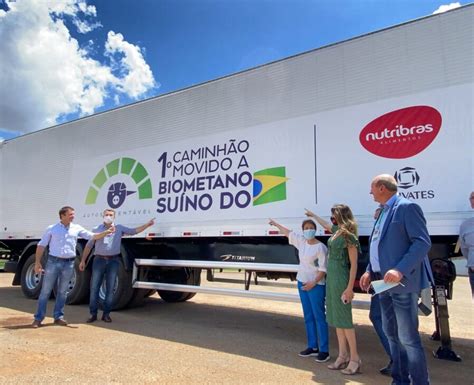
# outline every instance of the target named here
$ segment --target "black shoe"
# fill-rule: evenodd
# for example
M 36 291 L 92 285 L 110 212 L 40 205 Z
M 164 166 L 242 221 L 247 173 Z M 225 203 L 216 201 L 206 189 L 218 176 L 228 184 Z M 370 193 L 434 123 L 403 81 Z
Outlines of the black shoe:
M 315 361 L 321 363 L 327 362 L 330 358 L 329 353 L 327 352 L 319 352 Z
M 68 323 L 64 318 L 54 319 L 54 324 L 62 326 L 67 326 L 68 324 Z
M 378 370 L 382 375 L 391 376 L 392 366 L 392 361 L 391 361 L 387 364 L 388 365 L 382 368 Z
M 42 326 L 42 325 L 41 321 L 37 320 L 34 320 L 31 326 L 33 327 L 31 328 L 38 328 Z
M 88 318 L 86 322 L 88 323 L 92 323 L 96 321 L 97 319 L 97 315 L 95 314 L 93 315 L 92 315 Z
M 319 351 L 318 349 L 308 348 L 303 351 L 302 351 L 298 354 L 300 357 L 304 357 L 317 356 Z
M 101 317 L 102 321 L 103 321 L 107 323 L 113 322 L 112 321 L 111 317 L 107 314 L 103 314 L 102 319 Z

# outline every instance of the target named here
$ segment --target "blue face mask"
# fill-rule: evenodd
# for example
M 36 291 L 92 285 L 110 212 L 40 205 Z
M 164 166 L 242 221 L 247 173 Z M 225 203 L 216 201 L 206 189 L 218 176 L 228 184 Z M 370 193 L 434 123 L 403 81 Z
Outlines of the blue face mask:
M 308 229 L 303 231 L 303 235 L 306 240 L 309 240 L 314 238 L 316 234 L 316 230 L 314 229 Z

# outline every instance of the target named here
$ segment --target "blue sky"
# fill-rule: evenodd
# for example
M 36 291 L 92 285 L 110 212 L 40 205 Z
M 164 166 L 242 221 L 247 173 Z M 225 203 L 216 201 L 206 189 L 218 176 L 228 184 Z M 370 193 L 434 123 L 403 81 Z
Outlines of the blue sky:
M 401 0 L 142 0 L 133 2 L 121 0 L 64 0 L 60 2 L 49 1 L 19 0 L 12 2 L 0 1 L 0 27 L 0 66 L 7 69 L 0 77 L 0 138 L 10 139 L 16 136 L 97 112 L 187 87 L 323 46 L 432 14 L 442 6 L 442 10 L 466 4 L 467 1 Z

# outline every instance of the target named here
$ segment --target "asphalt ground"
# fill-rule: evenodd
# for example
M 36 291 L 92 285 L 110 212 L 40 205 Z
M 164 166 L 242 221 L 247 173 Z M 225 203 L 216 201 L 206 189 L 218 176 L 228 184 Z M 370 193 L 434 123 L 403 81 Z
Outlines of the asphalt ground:
M 84 323 L 88 316 L 88 305 L 66 306 L 66 317 L 70 324 L 66 327 L 54 326 L 52 318 L 46 318 L 44 326 L 38 329 L 29 328 L 37 302 L 23 297 L 20 287 L 11 287 L 12 273 L 0 273 L 0 383 L 7 384 L 207 384 L 390 384 L 391 378 L 380 375 L 377 369 L 387 364 L 387 358 L 370 323 L 367 310 L 353 310 L 360 354 L 362 358 L 362 374 L 351 376 L 327 369 L 326 364 L 318 364 L 313 359 L 298 357 L 297 353 L 306 347 L 301 305 L 294 303 L 200 294 L 185 303 L 170 304 L 162 301 L 156 294 L 148 299 L 143 307 L 112 313 L 113 322 L 109 325 L 101 321 L 91 324 Z M 474 384 L 474 327 L 473 316 L 474 304 L 471 299 L 469 284 L 466 277 L 458 277 L 454 285 L 454 299 L 448 302 L 453 350 L 463 358 L 462 363 L 435 359 L 432 353 L 440 344 L 428 338 L 434 330 L 434 316 L 420 317 L 420 329 L 427 358 L 432 384 Z M 268 282 L 260 280 L 259 290 L 295 292 L 294 284 L 288 281 Z M 244 284 L 234 282 L 244 274 L 235 273 L 216 274 L 217 281 L 211 284 L 242 288 Z M 334 330 L 330 330 L 330 353 L 335 359 L 337 342 Z M 50 316 L 54 305 L 51 300 L 47 311 Z

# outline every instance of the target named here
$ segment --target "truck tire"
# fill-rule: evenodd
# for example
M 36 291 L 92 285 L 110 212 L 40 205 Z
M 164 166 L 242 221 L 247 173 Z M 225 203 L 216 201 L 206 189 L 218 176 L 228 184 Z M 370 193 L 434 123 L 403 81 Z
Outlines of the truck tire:
M 145 299 L 150 296 L 150 292 L 156 292 L 155 290 L 143 289 L 133 289 L 133 292 L 132 297 L 128 304 L 127 303 L 127 308 L 133 308 L 143 306 L 144 304 Z
M 134 291 L 132 285 L 132 271 L 126 271 L 122 258 L 119 263 L 119 267 L 116 281 L 115 283 L 112 310 L 119 310 L 124 308 L 128 305 L 132 298 Z M 99 294 L 99 307 L 102 311 L 104 307 L 106 289 L 104 280 L 100 289 Z
M 126 307 L 128 308 L 132 308 L 139 307 L 144 305 L 145 299 L 151 296 L 156 293 L 156 289 L 133 289 L 133 293 L 132 297 L 130 301 L 127 305 Z
M 190 269 L 184 268 L 178 270 L 178 276 L 175 275 L 173 282 L 168 282 L 171 283 L 182 284 L 199 286 L 201 281 L 201 269 Z M 158 294 L 164 301 L 169 302 L 182 302 L 186 301 L 190 299 L 196 295 L 196 293 L 182 292 L 172 291 L 158 290 Z
M 73 275 L 69 283 L 68 291 L 66 300 L 66 304 L 71 305 L 84 303 L 88 298 L 90 286 L 91 270 L 87 269 L 83 272 L 79 271 L 80 258 L 77 256 L 74 265 L 74 270 Z M 55 286 L 53 290 L 56 296 L 57 287 Z
M 36 299 L 38 298 L 41 290 L 43 275 L 41 274 L 36 274 L 34 270 L 35 260 L 35 255 L 33 252 L 27 259 L 22 268 L 21 273 L 21 288 L 23 293 L 27 298 Z

